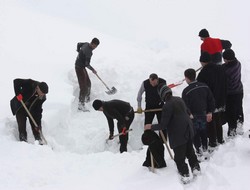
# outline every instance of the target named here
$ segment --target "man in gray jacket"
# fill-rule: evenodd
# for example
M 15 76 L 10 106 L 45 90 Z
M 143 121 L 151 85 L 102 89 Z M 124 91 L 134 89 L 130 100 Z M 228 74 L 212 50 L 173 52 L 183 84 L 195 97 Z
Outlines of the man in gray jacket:
M 85 102 L 89 102 L 90 100 L 91 82 L 89 78 L 88 74 L 86 70 L 86 67 L 90 70 L 95 74 L 97 73 L 95 69 L 90 65 L 90 61 L 92 56 L 92 51 L 98 46 L 100 42 L 97 38 L 93 38 L 91 42 L 92 43 L 86 43 L 88 42 L 82 43 L 78 42 L 77 47 L 78 55 L 76 60 L 75 63 L 75 69 L 78 80 L 79 86 L 80 87 L 79 100 L 78 110 L 85 111 L 86 111 L 85 106 Z
M 189 175 L 189 171 L 188 166 L 185 162 L 186 157 L 187 158 L 191 169 L 193 173 L 193 175 L 197 175 L 200 171 L 200 167 L 196 156 L 194 150 L 192 140 L 194 133 L 193 129 L 192 122 L 187 111 L 187 108 L 183 100 L 179 97 L 172 96 L 172 91 L 168 86 L 164 85 L 159 85 L 158 92 L 160 96 L 165 103 L 163 107 L 161 120 L 160 124 L 153 124 L 155 125 L 149 124 L 145 125 L 144 130 L 161 130 L 166 129 L 169 138 L 169 142 L 170 146 L 173 150 L 175 155 L 174 160 L 176 164 L 183 183 L 187 183 L 190 180 Z

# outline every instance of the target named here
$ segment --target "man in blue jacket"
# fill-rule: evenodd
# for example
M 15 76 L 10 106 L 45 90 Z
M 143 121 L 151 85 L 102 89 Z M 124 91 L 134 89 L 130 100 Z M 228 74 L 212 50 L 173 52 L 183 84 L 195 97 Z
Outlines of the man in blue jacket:
M 198 82 L 194 79 L 196 79 L 196 73 L 194 69 L 187 69 L 184 73 L 185 79 L 189 86 L 185 88 L 182 93 L 182 97 L 188 108 L 193 122 L 195 134 L 194 139 L 194 143 L 198 156 L 202 156 L 203 152 L 206 152 L 208 147 L 207 136 L 207 122 L 211 122 L 212 120 L 212 114 L 215 108 L 215 103 L 212 92 L 211 91 L 208 86 L 204 83 Z

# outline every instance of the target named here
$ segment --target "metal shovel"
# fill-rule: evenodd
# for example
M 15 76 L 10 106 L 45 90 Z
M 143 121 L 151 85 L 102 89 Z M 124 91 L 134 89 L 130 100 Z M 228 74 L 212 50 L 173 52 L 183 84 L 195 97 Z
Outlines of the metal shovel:
M 112 95 L 116 93 L 117 91 L 117 89 L 115 87 L 109 88 L 105 83 L 98 75 L 99 74 L 95 74 L 98 78 L 104 85 L 107 89 L 109 91 L 105 91 L 108 95 Z

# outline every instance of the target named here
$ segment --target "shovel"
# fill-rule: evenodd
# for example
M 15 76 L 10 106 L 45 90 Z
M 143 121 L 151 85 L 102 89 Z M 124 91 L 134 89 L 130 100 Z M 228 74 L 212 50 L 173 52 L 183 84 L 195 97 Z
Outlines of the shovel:
M 39 127 L 37 123 L 36 122 L 28 109 L 22 99 L 23 99 L 22 95 L 20 93 L 17 97 L 18 101 L 20 101 L 25 110 L 35 126 L 37 128 Z M 44 145 L 47 145 L 47 142 L 44 136 L 43 135 L 42 131 L 39 129 L 38 131 L 42 140 Z
M 104 85 L 107 89 L 109 91 L 105 91 L 108 95 L 112 95 L 116 93 L 117 91 L 118 90 L 114 87 L 111 88 L 111 90 L 99 76 L 98 74 L 95 74 L 98 78 Z

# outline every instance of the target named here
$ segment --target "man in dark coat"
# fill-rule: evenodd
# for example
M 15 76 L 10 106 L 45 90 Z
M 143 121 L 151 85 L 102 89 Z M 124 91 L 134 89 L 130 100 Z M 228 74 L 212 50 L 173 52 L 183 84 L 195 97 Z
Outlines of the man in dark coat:
M 183 100 L 179 97 L 172 96 L 172 92 L 170 88 L 164 84 L 159 87 L 159 94 L 162 99 L 165 103 L 163 107 L 162 114 L 161 123 L 152 125 L 150 124 L 145 125 L 144 130 L 159 130 L 166 129 L 169 139 L 169 143 L 175 154 L 174 159 L 178 170 L 181 176 L 187 178 L 189 177 L 189 171 L 188 166 L 185 161 L 186 157 L 187 158 L 192 171 L 195 176 L 198 173 L 200 173 L 200 167 L 196 156 L 193 147 L 192 139 L 194 135 L 193 127 L 192 122 L 189 116 L 187 108 Z
M 137 99 L 138 104 L 137 113 L 142 113 L 141 100 L 142 102 L 142 95 L 145 91 L 145 101 L 146 103 L 145 108 L 146 106 L 145 110 L 153 109 L 162 108 L 163 104 L 163 103 L 161 99 L 157 92 L 157 88 L 159 84 L 166 84 L 166 80 L 163 79 L 158 77 L 157 74 L 153 73 L 151 73 L 148 80 L 143 81 L 140 88 L 138 92 Z M 157 111 L 155 112 L 145 112 L 145 119 L 144 124 L 152 124 L 155 114 L 159 123 L 161 119 L 161 111 Z
M 236 134 L 236 129 L 239 134 L 243 134 L 243 126 L 244 118 L 242 105 L 243 95 L 243 85 L 241 81 L 241 64 L 237 59 L 233 50 L 232 49 L 228 49 L 223 52 L 223 58 L 225 62 L 222 66 L 225 71 L 227 79 L 227 91 L 226 110 L 227 120 L 229 128 L 228 131 L 228 136 L 235 136 Z
M 217 64 L 222 64 L 222 51 L 223 49 L 227 49 L 231 48 L 232 45 L 230 41 L 226 40 L 222 40 L 217 38 L 211 38 L 208 31 L 206 29 L 202 29 L 199 33 L 199 35 L 200 39 L 204 42 L 201 45 L 201 53 L 206 52 L 210 54 L 211 58 L 211 62 Z
M 117 121 L 117 126 L 119 133 L 123 133 L 123 134 L 119 136 L 120 142 L 120 151 L 121 153 L 125 151 L 127 151 L 128 133 L 125 132 L 129 129 L 132 122 L 134 118 L 134 111 L 130 104 L 127 102 L 120 100 L 103 101 L 96 99 L 93 103 L 92 105 L 95 110 L 102 111 L 106 117 L 108 122 L 110 135 L 109 134 L 109 139 L 113 139 L 114 131 L 114 121 L 112 120 L 116 119 L 118 122 Z
M 18 124 L 19 137 L 20 141 L 24 141 L 27 142 L 26 122 L 27 118 L 28 117 L 32 130 L 35 140 L 39 140 L 39 143 L 42 143 L 41 137 L 39 132 L 42 128 L 41 124 L 42 114 L 43 109 L 42 108 L 43 103 L 46 101 L 46 95 L 44 95 L 48 93 L 48 85 L 44 82 L 40 82 L 30 79 L 15 79 L 14 82 L 14 87 L 15 95 L 16 95 L 11 101 L 11 108 L 13 115 L 16 115 L 16 119 Z M 28 116 L 26 111 L 22 105 L 18 100 L 17 98 L 18 94 L 20 96 L 21 94 L 22 98 L 22 99 L 38 126 L 38 129 L 33 122 Z
M 90 70 L 95 74 L 97 73 L 96 71 L 90 64 L 91 59 L 92 55 L 92 51 L 98 46 L 100 42 L 97 38 L 93 38 L 90 44 L 86 42 L 84 43 L 78 43 L 77 48 L 78 54 L 77 58 L 75 62 L 75 69 L 79 85 L 80 89 L 79 97 L 79 101 L 78 110 L 85 111 L 86 111 L 85 106 L 85 102 L 89 102 L 90 100 L 91 82 L 89 78 L 89 76 L 87 72 L 86 67 Z
M 203 152 L 207 151 L 208 144 L 207 139 L 207 122 L 211 122 L 212 120 L 212 114 L 215 108 L 215 103 L 212 92 L 209 88 L 205 83 L 201 83 L 196 81 L 196 73 L 194 69 L 187 69 L 184 73 L 185 79 L 189 86 L 185 88 L 182 93 L 182 98 L 186 104 L 189 110 L 193 123 L 195 132 L 194 141 L 195 148 L 198 155 L 202 155 L 204 153 Z
M 212 121 L 208 123 L 208 127 L 209 145 L 212 151 L 217 145 L 217 141 L 220 144 L 224 143 L 223 137 L 222 120 L 222 115 L 225 110 L 226 100 L 226 78 L 225 73 L 221 65 L 218 65 L 211 63 L 211 57 L 207 52 L 203 52 L 201 56 L 200 55 L 200 60 L 201 64 L 203 67 L 197 77 L 197 81 L 200 82 L 207 84 L 213 94 L 215 101 L 215 109 L 213 113 L 212 120 Z

